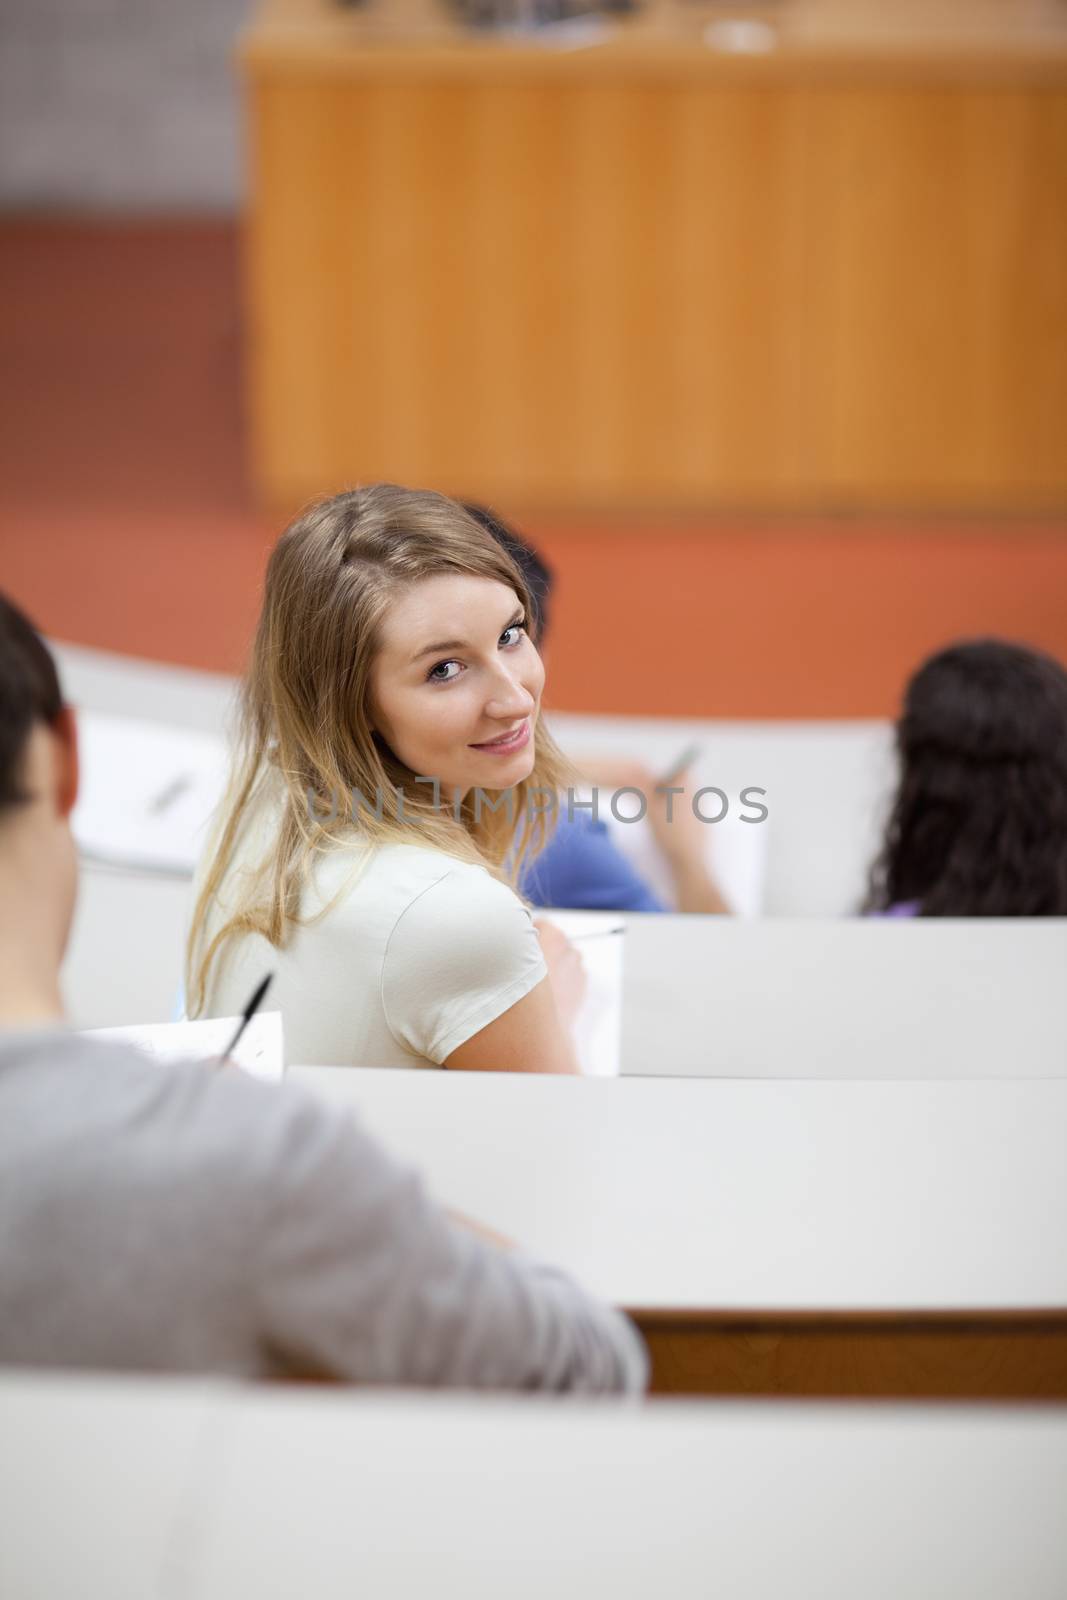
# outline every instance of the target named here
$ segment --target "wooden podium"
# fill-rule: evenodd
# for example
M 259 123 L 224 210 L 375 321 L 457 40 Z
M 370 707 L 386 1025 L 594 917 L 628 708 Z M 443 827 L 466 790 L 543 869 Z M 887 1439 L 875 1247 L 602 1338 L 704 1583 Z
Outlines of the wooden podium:
M 347 483 L 385 477 L 525 507 L 1050 510 L 1067 503 L 1067 7 L 1010 0 L 929 6 L 815 3 L 655 6 L 629 23 L 594 23 L 533 41 L 460 32 L 424 0 L 417 15 L 374 1 L 356 14 L 322 0 L 267 0 L 243 42 L 252 173 L 248 247 L 249 385 L 255 484 L 277 511 Z

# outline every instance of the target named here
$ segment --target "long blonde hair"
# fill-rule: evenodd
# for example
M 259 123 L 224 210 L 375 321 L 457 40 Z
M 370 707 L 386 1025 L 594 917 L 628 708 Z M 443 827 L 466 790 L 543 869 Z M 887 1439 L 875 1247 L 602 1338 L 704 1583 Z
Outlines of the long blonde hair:
M 438 805 L 412 772 L 370 728 L 370 675 L 383 614 L 399 589 L 427 577 L 454 572 L 493 579 L 513 588 L 531 619 L 531 601 L 524 579 L 507 553 L 460 505 L 439 494 L 377 483 L 314 504 L 287 528 L 271 554 L 251 664 L 242 688 L 239 746 L 227 795 L 219 814 L 188 940 L 186 982 L 191 1016 L 203 1009 L 212 963 L 227 940 L 240 933 L 259 933 L 279 948 L 300 918 L 300 895 L 316 853 L 352 842 L 424 844 L 475 863 L 510 881 L 545 842 L 544 808 L 533 805 L 533 790 L 558 792 L 570 771 L 539 717 L 535 725 L 535 763 L 529 778 L 515 787 L 511 809 L 464 805 L 459 819 Z M 281 817 L 268 857 L 247 881 L 221 927 L 207 940 L 207 922 L 248 815 L 274 772 L 282 779 Z M 354 830 L 351 813 L 338 815 L 336 798 L 365 796 Z

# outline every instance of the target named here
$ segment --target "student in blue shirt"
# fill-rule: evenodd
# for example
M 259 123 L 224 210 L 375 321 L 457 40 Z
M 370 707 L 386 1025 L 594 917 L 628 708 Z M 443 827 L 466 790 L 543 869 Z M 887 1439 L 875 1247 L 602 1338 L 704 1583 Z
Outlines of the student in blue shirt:
M 521 883 L 522 892 L 532 904 L 543 907 L 659 913 L 667 909 L 613 842 L 604 823 L 587 814 L 576 814 L 570 822 L 564 812 L 543 852 L 524 872 Z
M 536 907 L 660 913 L 670 909 L 640 876 L 614 842 L 605 823 L 577 809 L 571 817 L 563 807 L 547 846 L 525 871 L 520 884 L 523 895 Z M 727 914 L 730 910 L 708 872 L 703 857 L 704 838 L 686 807 L 677 807 L 671 824 L 657 807 L 656 776 L 633 762 L 606 768 L 599 776 L 603 787 L 640 789 L 648 797 L 650 820 L 669 867 L 675 890 L 676 910 Z M 537 551 L 489 509 L 469 502 L 464 507 L 505 549 L 524 575 L 533 603 L 532 631 L 536 645 L 544 652 L 554 575 Z

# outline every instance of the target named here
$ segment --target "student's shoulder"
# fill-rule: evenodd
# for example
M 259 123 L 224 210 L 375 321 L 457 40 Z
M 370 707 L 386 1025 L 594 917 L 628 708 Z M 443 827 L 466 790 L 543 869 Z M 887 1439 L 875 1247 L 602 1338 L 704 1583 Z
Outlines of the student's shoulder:
M 113 1122 L 129 1140 L 131 1149 L 138 1143 L 159 1149 L 160 1158 L 189 1172 L 218 1167 L 236 1181 L 243 1175 L 252 1182 L 276 1178 L 281 1160 L 333 1138 L 344 1117 L 295 1085 L 266 1083 L 231 1065 L 223 1066 L 204 1060 L 160 1061 L 127 1042 L 72 1036 L 64 1043 L 68 1059 L 77 1066 L 84 1096 L 105 1110 L 110 1104 Z
M 375 848 L 363 871 L 355 875 L 359 893 L 352 897 L 353 910 L 359 911 L 369 898 L 388 908 L 395 922 L 431 920 L 462 913 L 464 907 L 484 913 L 522 911 L 522 903 L 517 894 L 483 865 L 452 856 L 440 850 L 420 845 L 388 844 Z
M 255 1080 L 236 1068 L 213 1069 L 200 1063 L 174 1069 L 174 1091 L 182 1111 L 175 1131 L 177 1144 L 187 1152 L 183 1164 L 210 1192 L 230 1191 L 262 1238 L 276 1228 L 285 1232 L 310 1227 L 320 1240 L 333 1228 L 353 1223 L 350 1202 L 346 1216 L 342 1190 L 351 1198 L 353 1184 L 363 1196 L 394 1186 L 407 1175 L 347 1109 L 326 1104 L 308 1090 L 292 1083 L 270 1084 Z
M 372 853 L 372 867 L 383 875 L 398 878 L 423 888 L 448 876 L 463 881 L 494 880 L 486 867 L 426 844 L 392 842 L 377 846 Z
M 382 1001 L 391 1030 L 407 1047 L 438 1062 L 475 1030 L 472 1017 L 483 1027 L 543 979 L 546 969 L 541 945 L 528 908 L 515 892 L 485 869 L 457 861 L 411 902 L 394 926 L 386 946 L 382 972 Z
M 47 1139 L 78 1128 L 87 1142 L 105 1142 L 126 1165 L 180 1170 L 187 1175 L 216 1165 L 234 1175 L 273 1163 L 279 1150 L 309 1122 L 327 1122 L 334 1113 L 312 1101 L 295 1088 L 258 1082 L 234 1066 L 220 1067 L 204 1060 L 162 1061 L 125 1040 L 55 1029 L 18 1037 L 0 1037 L 0 1093 L 9 1114 Z
M 402 879 L 404 887 L 397 920 L 409 934 L 420 927 L 432 932 L 447 932 L 454 927 L 469 928 L 473 920 L 492 925 L 529 925 L 529 913 L 520 895 L 485 866 L 449 856 L 442 852 L 414 847 L 396 846 L 393 861 L 383 864 L 384 871 Z

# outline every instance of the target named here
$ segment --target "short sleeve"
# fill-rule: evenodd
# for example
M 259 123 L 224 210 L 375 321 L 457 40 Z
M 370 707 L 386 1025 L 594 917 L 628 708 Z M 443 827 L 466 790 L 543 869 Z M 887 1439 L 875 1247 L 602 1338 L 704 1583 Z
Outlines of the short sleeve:
M 404 909 L 389 937 L 382 970 L 382 1003 L 390 1031 L 403 1046 L 440 1065 L 453 1051 L 529 993 L 548 974 L 538 937 L 528 910 L 511 890 L 483 869 L 460 864 L 425 889 Z

